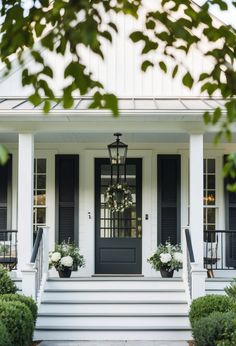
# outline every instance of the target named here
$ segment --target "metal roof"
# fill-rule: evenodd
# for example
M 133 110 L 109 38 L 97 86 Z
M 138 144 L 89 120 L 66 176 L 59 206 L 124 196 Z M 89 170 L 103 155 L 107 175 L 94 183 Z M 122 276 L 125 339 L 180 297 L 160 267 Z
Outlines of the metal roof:
M 203 111 L 212 110 L 219 106 L 224 108 L 224 101 L 222 98 L 188 97 L 177 97 L 173 98 L 169 97 L 163 98 L 143 98 L 135 97 L 125 98 L 119 97 L 119 109 L 122 111 L 158 111 L 177 111 L 181 111 L 181 113 L 185 111 Z M 35 107 L 26 98 L 18 97 L 14 98 L 10 97 L 8 98 L 0 98 L 0 113 L 4 113 L 6 111 L 18 111 L 22 112 L 24 110 L 28 112 L 33 111 L 42 111 L 42 103 Z M 71 111 L 86 112 L 87 109 L 92 100 L 92 97 L 74 97 L 74 106 L 70 109 L 64 109 L 61 103 L 53 102 L 51 112 L 66 112 Z

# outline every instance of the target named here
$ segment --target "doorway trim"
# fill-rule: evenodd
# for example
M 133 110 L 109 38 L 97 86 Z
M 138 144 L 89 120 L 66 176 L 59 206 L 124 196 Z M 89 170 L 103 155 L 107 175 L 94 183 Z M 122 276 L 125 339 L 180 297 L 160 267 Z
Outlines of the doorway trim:
M 79 227 L 80 231 L 80 251 L 85 256 L 86 262 L 86 267 L 79 271 L 82 276 L 89 276 L 94 275 L 95 271 L 95 176 L 95 158 L 107 158 L 108 154 L 106 150 L 89 149 L 80 154 L 80 198 L 79 196 L 80 213 L 79 217 L 80 223 Z M 134 150 L 129 147 L 129 158 L 142 158 L 143 162 L 142 177 L 143 175 L 142 190 L 142 218 L 143 222 L 142 227 L 143 232 L 142 245 L 142 274 L 146 276 L 151 276 L 152 271 L 150 266 L 147 262 L 147 259 L 151 254 L 153 250 L 153 245 L 157 245 L 156 213 L 155 215 L 156 202 L 154 203 L 156 196 L 156 184 L 155 179 L 156 175 L 155 162 L 155 155 L 152 150 Z M 148 219 L 144 218 L 148 214 Z

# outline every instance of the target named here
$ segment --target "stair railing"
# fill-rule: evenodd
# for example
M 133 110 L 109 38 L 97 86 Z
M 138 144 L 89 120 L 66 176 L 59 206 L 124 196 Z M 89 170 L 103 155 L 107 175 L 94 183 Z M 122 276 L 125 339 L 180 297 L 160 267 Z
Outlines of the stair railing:
M 37 301 L 38 305 L 40 304 L 41 298 L 48 275 L 48 266 L 49 248 L 48 233 L 49 227 L 44 226 L 39 228 L 37 233 L 30 262 L 22 272 L 22 290 L 24 295 L 30 296 Z
M 192 266 L 195 262 L 194 254 L 192 244 L 190 232 L 188 228 L 184 227 L 182 230 L 182 240 L 183 260 L 183 280 L 186 288 L 187 298 L 189 305 L 190 305 L 192 298 L 193 287 L 192 286 Z

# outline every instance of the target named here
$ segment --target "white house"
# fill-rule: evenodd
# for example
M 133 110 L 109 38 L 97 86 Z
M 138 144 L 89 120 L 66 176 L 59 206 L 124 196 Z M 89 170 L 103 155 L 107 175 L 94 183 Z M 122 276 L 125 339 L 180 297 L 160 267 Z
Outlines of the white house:
M 224 103 L 219 97 L 209 98 L 200 96 L 197 85 L 191 92 L 182 86 L 180 79 L 173 80 L 156 70 L 149 70 L 146 75 L 139 71 L 139 50 L 124 38 L 135 24 L 121 17 L 124 29 L 113 46 L 107 48 L 107 58 L 105 63 L 91 60 L 91 68 L 110 90 L 119 96 L 120 116 L 116 119 L 106 110 L 87 110 L 89 97 L 75 97 L 74 109 L 64 110 L 60 104 L 55 103 L 49 115 L 43 115 L 40 105 L 34 108 L 27 100 L 27 92 L 20 85 L 20 73 L 17 69 L 0 84 L 0 142 L 6 145 L 11 155 L 7 165 L 0 168 L 0 220 L 1 230 L 17 230 L 17 278 L 23 278 L 23 292 L 35 295 L 35 286 L 39 287 L 37 270 L 29 266 L 33 248 L 33 232 L 40 226 L 46 226 L 50 249 L 58 242 L 69 238 L 78 244 L 86 262 L 86 267 L 73 274 L 71 279 L 58 279 L 56 272 L 51 272 L 47 282 L 44 274 L 39 301 L 39 315 L 35 338 L 49 340 L 116 340 L 180 340 L 179 346 L 192 337 L 187 314 L 191 298 L 219 290 L 235 274 L 236 258 L 236 195 L 228 192 L 221 174 L 225 155 L 236 150 L 235 130 L 230 144 L 223 140 L 216 146 L 212 143 L 217 129 L 205 127 L 202 116 L 206 110 L 211 110 L 220 105 L 224 109 Z M 135 201 L 128 213 L 121 213 L 115 223 L 104 201 L 104 194 L 111 178 L 111 168 L 106 145 L 114 141 L 116 131 L 123 135 L 121 140 L 128 145 L 126 176 Z M 184 249 L 184 268 L 171 279 L 161 279 L 159 273 L 152 270 L 147 260 L 158 244 L 170 238 L 173 243 L 181 243 Z M 190 230 L 194 259 L 190 269 L 186 248 L 185 228 Z M 188 63 L 201 72 L 204 60 L 197 51 L 193 51 Z M 207 270 L 215 278 L 207 279 Z M 9 239 L 2 235 L 2 243 Z M 46 264 L 43 271 L 47 273 L 47 259 Z

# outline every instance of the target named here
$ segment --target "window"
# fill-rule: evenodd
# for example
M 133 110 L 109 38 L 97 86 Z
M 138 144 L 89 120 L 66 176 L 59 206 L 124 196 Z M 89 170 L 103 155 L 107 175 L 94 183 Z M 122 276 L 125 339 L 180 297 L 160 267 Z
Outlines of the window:
M 204 216 L 204 231 L 208 231 L 215 230 L 216 228 L 216 176 L 215 159 L 204 159 L 204 192 L 203 196 Z
M 37 227 L 46 225 L 46 159 L 42 158 L 38 158 L 34 160 L 34 197 L 33 218 L 33 228 L 34 234 L 37 230 Z

